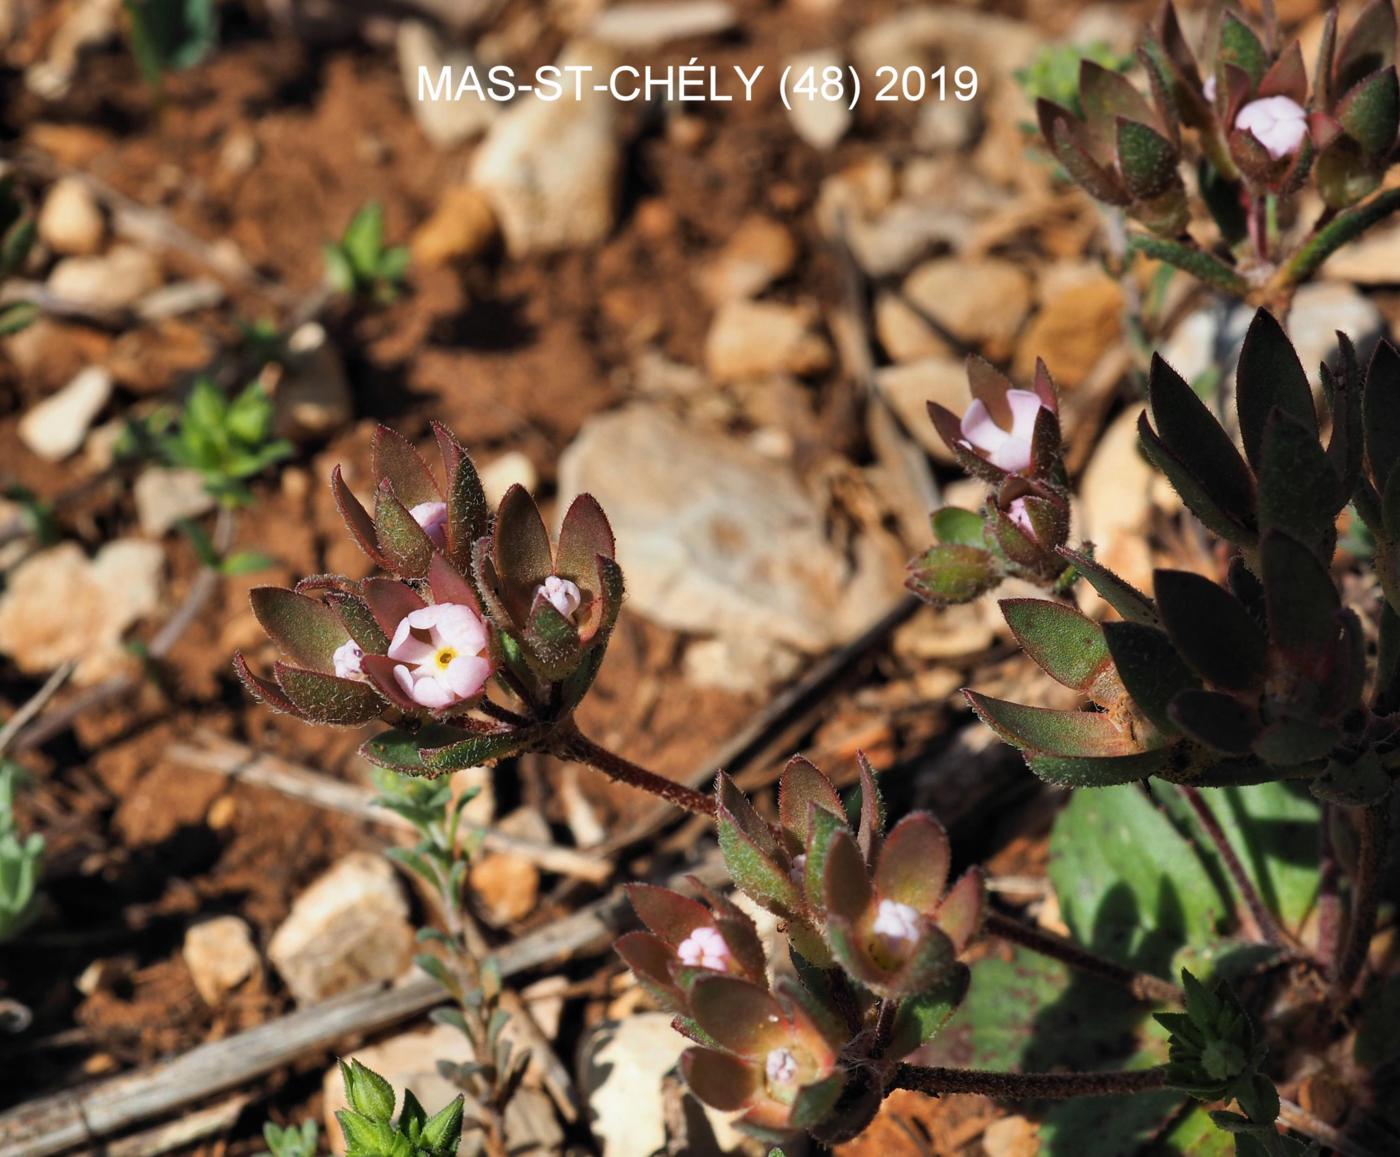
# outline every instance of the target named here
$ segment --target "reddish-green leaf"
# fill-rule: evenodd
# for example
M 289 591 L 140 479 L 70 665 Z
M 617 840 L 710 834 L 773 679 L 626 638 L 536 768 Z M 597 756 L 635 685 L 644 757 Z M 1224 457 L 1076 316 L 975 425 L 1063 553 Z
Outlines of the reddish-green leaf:
M 1138 749 L 1131 736 L 1120 730 L 1106 714 L 1080 711 L 1064 711 L 1018 704 L 966 690 L 965 695 L 976 713 L 1000 737 L 1018 747 L 1061 756 L 1107 757 L 1135 753 Z
M 778 781 L 780 827 L 794 838 L 799 853 L 806 846 L 808 833 L 808 808 L 815 804 L 845 822 L 845 813 L 839 794 L 826 776 L 805 758 L 795 755 L 788 763 Z
M 950 939 L 955 952 L 961 953 L 980 932 L 985 917 L 986 899 L 985 879 L 981 868 L 974 866 L 966 871 L 948 892 L 938 910 L 937 917 L 939 926 Z
M 888 834 L 881 848 L 874 876 L 875 890 L 880 897 L 904 904 L 927 916 L 935 911 L 946 886 L 951 857 L 949 840 L 943 828 L 931 815 L 917 811 L 902 818 Z
M 443 496 L 429 468 L 419 452 L 408 440 L 395 431 L 381 425 L 376 429 L 371 446 L 372 470 L 377 483 L 388 482 L 399 501 L 409 508 L 423 503 L 443 501 Z
M 383 578 L 370 578 L 361 585 L 364 598 L 380 628 L 390 640 L 405 617 L 427 605 L 413 589 L 399 581 Z
M 571 504 L 561 524 L 557 550 L 556 573 L 575 582 L 583 590 L 596 596 L 598 592 L 598 569 L 596 560 L 600 555 L 611 559 L 615 557 L 615 541 L 612 529 L 601 507 L 591 495 L 581 493 Z
M 278 663 L 275 667 L 277 682 L 304 718 L 320 724 L 342 726 L 360 725 L 380 716 L 386 708 L 385 702 L 369 684 Z
M 906 585 L 924 600 L 936 605 L 960 604 L 970 601 L 997 584 L 1001 580 L 991 555 L 986 551 L 971 546 L 940 544 L 934 546 L 910 564 L 910 573 Z
M 1354 87 L 1340 102 L 1336 111 L 1336 117 L 1348 134 L 1372 157 L 1385 157 L 1393 148 L 1400 119 L 1400 90 L 1395 69 L 1393 65 L 1372 75 Z
M 1061 547 L 1057 553 L 1076 568 L 1096 591 L 1124 620 L 1148 626 L 1160 626 L 1160 620 L 1152 600 L 1086 554 Z
M 738 1059 L 710 1049 L 689 1048 L 681 1056 L 681 1068 L 687 1087 L 703 1104 L 724 1112 L 738 1111 L 750 1106 L 760 1087 L 760 1077 L 757 1065 L 746 1064 Z
M 771 1049 L 786 1043 L 788 1036 L 787 1018 L 774 996 L 760 987 L 745 980 L 716 974 L 699 978 L 690 991 L 692 1015 L 703 1030 L 722 1047 L 741 1056 L 757 1056 L 762 1060 Z
M 1036 753 L 1026 753 L 1026 763 L 1039 778 L 1054 786 L 1068 788 L 1103 787 L 1119 785 L 1144 779 L 1164 768 L 1170 760 L 1169 749 L 1160 749 L 1113 757 L 1067 757 Z
M 535 591 L 553 571 L 553 559 L 548 533 L 536 503 L 525 488 L 517 484 L 508 489 L 498 509 L 494 538 L 494 560 L 497 573 L 504 587 L 503 594 L 507 608 L 516 620 L 523 623 L 528 615 Z
M 1328 569 L 1312 550 L 1287 534 L 1272 531 L 1260 541 L 1260 560 L 1271 641 L 1293 658 L 1320 659 L 1330 654 L 1338 636 L 1336 613 L 1340 607 L 1339 595 Z
M 247 691 L 257 700 L 273 710 L 294 716 L 299 714 L 295 705 L 276 684 L 259 676 L 252 671 L 242 653 L 236 652 L 233 659 L 233 665 L 237 676 Z
M 283 588 L 265 586 L 254 588 L 250 593 L 250 601 L 256 618 L 284 655 L 301 665 L 318 671 L 329 672 L 334 670 L 333 657 L 335 650 L 347 641 L 349 636 L 338 614 L 325 603 Z
M 1135 200 L 1157 197 L 1180 182 L 1177 150 L 1169 139 L 1147 125 L 1138 121 L 1120 118 L 1117 123 L 1117 151 L 1120 169 L 1128 192 Z
M 1391 0 L 1372 0 L 1360 14 L 1343 40 L 1336 56 L 1334 93 L 1340 97 L 1362 79 L 1395 63 L 1397 29 L 1395 15 Z
M 405 578 L 419 578 L 425 576 L 436 550 L 432 541 L 410 512 L 395 494 L 389 484 L 384 482 L 376 495 L 374 519 L 377 543 L 390 571 Z

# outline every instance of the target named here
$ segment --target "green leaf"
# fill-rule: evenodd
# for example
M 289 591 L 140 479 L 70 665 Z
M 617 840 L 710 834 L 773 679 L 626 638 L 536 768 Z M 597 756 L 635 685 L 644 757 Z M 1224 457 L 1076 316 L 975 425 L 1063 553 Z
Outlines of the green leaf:
M 1270 57 L 1257 35 L 1234 12 L 1227 12 L 1222 23 L 1216 57 L 1217 70 L 1230 64 L 1244 71 L 1254 87 L 1259 84 L 1269 67 Z
M 984 545 L 983 518 L 976 512 L 953 506 L 945 506 L 934 513 L 931 520 L 934 536 L 941 544 L 980 547 Z
M 362 724 L 379 717 L 387 705 L 370 684 L 277 663 L 276 668 L 277 680 L 283 691 L 306 719 L 326 725 L 353 726 Z
M 1277 782 L 1240 787 L 1203 790 L 1201 795 L 1222 827 L 1259 894 L 1286 928 L 1298 931 L 1315 903 L 1318 886 L 1318 826 L 1321 811 L 1316 801 L 1297 785 Z M 1153 794 L 1166 809 L 1180 829 L 1194 833 L 1197 851 L 1222 893 L 1233 894 L 1233 884 L 1195 816 L 1177 789 L 1160 783 L 1152 786 Z
M 1243 522 L 1225 511 L 1196 474 L 1160 441 L 1143 414 L 1139 419 L 1138 427 L 1140 442 L 1145 456 L 1168 480 L 1194 515 L 1210 530 L 1226 540 L 1244 546 L 1251 546 L 1257 537 L 1252 522 Z
M 889 1053 L 894 1057 L 902 1056 L 931 1041 L 944 1027 L 956 1012 L 966 995 L 971 981 L 971 971 L 964 965 L 958 964 L 947 978 L 934 989 L 901 1001 Z
M 342 1060 L 340 1066 L 347 1098 L 352 1109 L 372 1121 L 387 1122 L 392 1118 L 396 1098 L 391 1084 L 384 1078 L 366 1067 L 357 1060 L 352 1059 L 348 1064 Z
M 1064 604 L 1038 599 L 1005 599 L 998 604 L 1010 628 L 1024 651 L 1049 675 L 1064 685 L 1086 693 L 1106 672 L 1112 663 L 1102 628 L 1078 611 Z
M 1084 553 L 1061 548 L 1058 553 L 1075 567 L 1085 578 L 1100 596 L 1125 620 L 1151 627 L 1160 627 L 1161 623 L 1155 607 L 1148 597 Z
M 1340 596 L 1327 568 L 1312 550 L 1296 539 L 1279 531 L 1266 534 L 1260 545 L 1260 558 L 1271 642 L 1291 657 L 1317 660 L 1331 653 L 1337 634 L 1336 612 L 1340 609 Z
M 1190 274 L 1197 279 L 1222 291 L 1231 297 L 1244 298 L 1251 291 L 1247 281 L 1232 268 L 1200 249 L 1170 239 L 1134 234 L 1129 238 L 1129 250 L 1169 264 Z
M 251 550 L 230 553 L 218 566 L 220 573 L 227 577 L 235 577 L 259 572 L 275 566 L 277 562 L 273 557 L 260 551 Z
M 537 734 L 526 727 L 499 734 L 467 735 L 454 741 L 440 746 L 419 748 L 422 761 L 429 772 L 439 774 L 473 767 L 489 765 L 528 749 Z
M 1192 847 L 1139 787 L 1127 785 L 1073 795 L 1057 819 L 1051 836 L 1049 873 L 1065 920 L 1076 940 L 1127 966 L 1165 976 L 1171 975 L 1174 955 L 1187 944 L 1205 946 L 1215 943 L 1227 909 L 1214 882 Z
M 0 309 L 0 337 L 13 335 L 26 328 L 41 316 L 42 311 L 37 305 L 27 302 L 17 302 Z
M 1297 285 L 1309 279 L 1330 255 L 1343 245 L 1355 239 L 1372 226 L 1393 214 L 1400 205 L 1400 189 L 1387 189 L 1372 200 L 1340 213 L 1327 225 L 1320 229 L 1289 261 L 1285 267 L 1286 282 L 1290 285 Z
M 358 276 L 371 275 L 377 270 L 383 246 L 383 208 L 377 201 L 370 201 L 358 211 L 347 228 L 340 244 Z
M 1069 788 L 1099 788 L 1131 783 L 1144 779 L 1165 767 L 1170 759 L 1169 749 L 1162 748 L 1133 754 L 1108 757 L 1067 757 L 1035 753 L 1026 753 L 1026 764 L 1038 777 L 1054 786 Z
M 1385 157 L 1394 145 L 1400 118 L 1400 89 L 1393 65 L 1371 75 L 1346 94 L 1337 107 L 1335 116 L 1347 133 L 1373 158 Z
M 924 600 L 936 605 L 948 605 L 968 602 L 995 586 L 1000 580 L 993 558 L 987 551 L 972 546 L 953 544 L 940 544 L 931 548 L 911 564 L 907 585 Z
M 459 1094 L 454 1100 L 436 1113 L 424 1123 L 421 1134 L 422 1142 L 435 1157 L 450 1157 L 457 1152 L 462 1128 L 464 1105 L 464 1098 Z
M 250 601 L 256 618 L 281 651 L 295 662 L 311 669 L 328 673 L 334 670 L 333 656 L 336 649 L 347 641 L 348 635 L 339 617 L 331 607 L 315 599 L 278 587 L 264 586 L 254 588 L 250 593 Z
M 187 69 L 199 63 L 217 43 L 218 29 L 214 0 L 124 0 L 131 20 L 131 44 L 133 55 L 147 83 L 156 87 L 166 71 Z
M 1120 118 L 1117 123 L 1117 152 L 1120 168 L 1126 187 L 1135 200 L 1156 197 L 1180 181 L 1177 150 L 1170 140 L 1140 121 Z

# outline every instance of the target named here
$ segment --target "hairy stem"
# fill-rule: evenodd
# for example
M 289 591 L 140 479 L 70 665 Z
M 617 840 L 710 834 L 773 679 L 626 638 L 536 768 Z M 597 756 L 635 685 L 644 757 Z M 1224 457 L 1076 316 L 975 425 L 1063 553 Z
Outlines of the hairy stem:
M 712 817 L 716 814 L 715 800 L 710 796 L 665 778 L 595 743 L 583 735 L 571 722 L 560 727 L 550 748 L 551 754 L 588 765 L 617 781 L 657 796 L 693 814 Z
M 1273 945 L 1286 946 L 1286 938 L 1244 867 L 1223 829 L 1198 788 L 1180 783 L 1178 787 L 1221 860 L 1243 902 L 1257 938 Z
M 1166 1086 L 1166 1070 L 1162 1067 L 1116 1072 L 1086 1073 L 1019 1073 L 955 1069 L 901 1064 L 895 1069 L 889 1088 L 906 1089 L 932 1095 L 955 1094 L 978 1094 L 1007 1100 L 1060 1099 L 1151 1092 Z
M 1341 212 L 1324 224 L 1320 221 L 1312 237 L 1279 271 L 1274 280 L 1279 288 L 1290 288 L 1307 280 L 1333 252 L 1400 208 L 1400 189 L 1387 189 L 1369 201 Z
M 1006 915 L 993 911 L 988 913 L 984 926 L 986 932 L 1126 989 L 1137 999 L 1151 1003 L 1181 1004 L 1185 997 L 1178 987 L 1158 977 L 1136 971 L 1102 957 L 1064 937 L 1048 932 Z
M 1389 838 L 1389 815 L 1387 801 L 1360 810 L 1358 863 L 1352 885 L 1346 944 L 1334 978 L 1334 996 L 1343 1001 L 1349 996 L 1362 972 L 1375 928 L 1380 896 L 1380 876 Z

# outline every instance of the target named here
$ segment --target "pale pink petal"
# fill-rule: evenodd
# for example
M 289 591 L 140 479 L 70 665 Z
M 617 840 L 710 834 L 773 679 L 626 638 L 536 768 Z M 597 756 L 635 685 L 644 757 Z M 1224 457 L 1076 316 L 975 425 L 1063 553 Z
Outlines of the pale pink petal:
M 1017 437 L 1010 436 L 995 450 L 987 454 L 987 458 L 992 464 L 1009 473 L 1015 473 L 1025 471 L 1030 467 L 1032 459 L 1031 442 Z
M 434 648 L 413 636 L 411 632 L 414 625 L 413 618 L 422 612 L 416 611 L 406 616 L 398 625 L 387 652 L 389 658 L 402 662 L 415 663 L 424 662 L 434 654 Z
M 409 513 L 434 543 L 440 546 L 444 545 L 446 536 L 447 504 L 443 502 L 424 502 L 416 505 L 410 509 Z
M 1006 398 L 1012 412 L 1012 422 L 1011 437 L 1031 443 L 1040 410 L 1044 408 L 1040 397 L 1032 391 L 1013 389 L 1007 392 Z
M 350 679 L 361 678 L 363 674 L 362 667 L 363 649 L 353 640 L 349 640 L 335 650 L 333 654 L 333 664 L 335 673 L 338 677 Z
M 490 661 L 480 656 L 458 655 L 438 677 L 452 693 L 461 699 L 473 698 L 482 690 L 492 671 Z
M 1279 95 L 1252 101 L 1241 108 L 1236 118 L 1235 128 L 1251 133 L 1273 159 L 1278 160 L 1297 152 L 1307 134 L 1307 115 L 1305 110 L 1289 97 Z
M 416 679 L 410 693 L 413 699 L 421 705 L 435 710 L 447 707 L 458 701 L 458 697 L 443 683 L 436 677 L 425 675 Z
M 485 626 L 481 619 L 468 607 L 454 604 L 443 604 L 444 612 L 431 633 L 435 641 L 463 653 L 476 654 L 485 649 L 487 639 Z
M 1011 502 L 1006 512 L 1011 521 L 1026 533 L 1029 538 L 1035 540 L 1035 530 L 1028 511 L 1025 497 L 1015 499 Z
M 974 399 L 963 416 L 961 423 L 961 431 L 964 438 L 975 448 L 989 454 L 995 452 L 1008 438 L 1009 434 L 995 423 L 986 407 L 980 399 Z
M 403 665 L 396 665 L 393 669 L 393 677 L 398 685 L 408 696 L 413 697 L 413 692 L 415 681 L 412 673 L 408 667 Z

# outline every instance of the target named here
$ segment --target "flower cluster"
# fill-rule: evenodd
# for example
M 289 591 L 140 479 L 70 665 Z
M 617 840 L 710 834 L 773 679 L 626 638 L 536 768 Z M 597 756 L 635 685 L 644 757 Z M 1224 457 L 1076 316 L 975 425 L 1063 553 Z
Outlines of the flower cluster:
M 1329 14 L 1311 84 L 1298 40 L 1281 46 L 1273 28 L 1260 35 L 1233 11 L 1224 11 L 1203 54 L 1192 50 L 1172 3 L 1165 4 L 1158 26 L 1143 39 L 1138 55 L 1150 87 L 1146 96 L 1122 75 L 1086 60 L 1081 68 L 1078 101 L 1083 118 L 1062 105 L 1039 99 L 1038 118 L 1044 139 L 1069 176 L 1095 199 L 1123 210 L 1155 236 L 1138 247 L 1240 297 L 1282 301 L 1333 250 L 1396 208 L 1388 200 L 1333 219 L 1378 189 L 1400 132 L 1400 93 L 1395 72 L 1396 22 L 1391 0 L 1371 0 L 1344 37 L 1339 37 L 1336 9 Z M 1284 261 L 1280 261 L 1280 200 L 1298 193 L 1311 178 L 1329 213 Z M 1199 243 L 1185 232 L 1189 223 L 1209 215 L 1231 255 L 1231 263 L 1220 261 L 1214 244 Z M 1198 161 L 1200 204 L 1194 203 L 1181 176 L 1183 161 Z
M 947 506 L 934 514 L 933 527 L 938 543 L 911 564 L 908 586 L 925 599 L 936 604 L 964 603 L 995 587 L 1007 576 L 1018 576 L 1044 586 L 1054 585 L 1066 568 L 1056 551 L 1065 544 L 1069 530 L 1069 496 L 1063 459 L 1056 390 L 1046 366 L 1038 362 L 1032 390 L 1018 388 L 986 362 L 974 356 L 967 365 L 973 401 L 961 419 L 937 403 L 928 403 L 934 426 L 964 469 L 992 486 L 982 513 Z
M 608 521 L 590 496 L 578 497 L 564 517 L 557 546 L 552 543 L 538 508 L 523 487 L 510 490 L 493 519 L 474 468 L 464 449 L 443 427 L 435 427 L 444 473 L 439 479 L 411 443 L 384 427 L 375 432 L 372 457 L 376 496 L 372 515 L 352 494 L 338 466 L 331 477 L 334 496 L 351 533 L 371 560 L 390 575 L 356 582 L 340 576 L 321 576 L 301 581 L 295 590 L 261 586 L 252 592 L 253 611 L 283 655 L 270 680 L 255 674 L 240 654 L 235 667 L 249 691 L 273 708 L 322 725 L 359 725 L 381 717 L 396 726 L 365 744 L 365 757 L 396 770 L 434 774 L 494 759 L 531 747 L 568 717 L 595 677 L 623 595 Z M 507 708 L 487 697 L 494 681 L 514 702 Z
M 1238 368 L 1236 400 L 1243 455 L 1190 386 L 1158 358 L 1150 377 L 1150 412 L 1139 421 L 1143 447 L 1204 525 L 1240 549 L 1223 587 L 1197 573 L 1157 570 L 1151 600 L 1084 555 L 1062 552 L 1123 619 L 1099 625 L 1065 604 L 1007 599 L 1002 610 L 1025 651 L 1055 679 L 1084 693 L 1101 711 L 1061 711 L 1015 704 L 969 691 L 974 710 L 1002 737 L 1022 749 L 1032 769 L 1046 779 L 1071 786 L 1128 782 L 1150 774 L 1205 785 L 1306 777 L 1316 795 L 1350 804 L 1371 802 L 1388 792 L 1397 754 L 1388 715 L 1395 710 L 1395 671 L 1383 662 L 1368 710 L 1363 707 L 1368 678 L 1363 628 L 1355 612 L 1344 606 L 1329 569 L 1336 543 L 1335 519 L 1350 501 L 1375 533 L 1382 576 L 1400 533 L 1394 498 L 1399 492 L 1400 353 L 1382 343 L 1364 377 L 1345 338 L 1339 373 L 1324 372 L 1332 410 L 1330 439 L 1324 445 L 1308 378 L 1278 322 L 1261 310 L 1246 337 Z M 1400 624 L 1391 608 L 1382 621 L 1382 655 L 1397 643 Z
M 861 816 L 853 829 L 839 794 L 825 774 L 800 757 L 790 762 L 779 781 L 779 817 L 772 829 L 723 775 L 717 789 L 720 845 L 733 881 L 752 900 L 783 918 L 801 979 L 783 976 L 771 985 L 754 924 L 733 904 L 706 893 L 708 905 L 662 889 L 635 885 L 628 891 L 647 931 L 629 934 L 618 943 L 619 952 L 660 1005 L 677 1014 L 676 1027 L 696 1042 L 682 1063 L 691 1090 L 711 1107 L 741 1111 L 744 1127 L 768 1137 L 803 1128 L 833 1140 L 865 1126 L 895 1062 L 931 1037 L 957 1007 L 966 992 L 969 971 L 957 959 L 980 930 L 985 900 L 981 873 L 973 868 L 948 890 L 950 851 L 946 834 L 931 816 L 913 812 L 885 834 L 882 807 L 869 764 L 861 760 Z M 840 1125 L 832 1117 L 839 1100 Z

